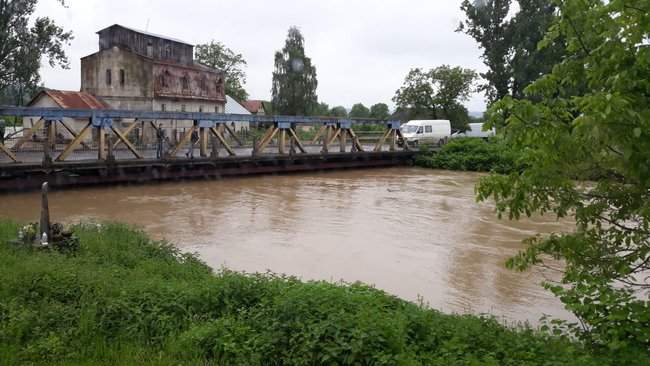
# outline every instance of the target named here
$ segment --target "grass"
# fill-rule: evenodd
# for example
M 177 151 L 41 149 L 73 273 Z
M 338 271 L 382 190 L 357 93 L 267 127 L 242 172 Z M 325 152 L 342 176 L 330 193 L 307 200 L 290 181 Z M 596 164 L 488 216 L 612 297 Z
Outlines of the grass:
M 439 169 L 469 171 L 481 171 L 485 172 L 494 171 L 502 174 L 506 174 L 518 169 L 518 164 L 517 160 L 521 155 L 511 149 L 500 139 L 494 138 L 487 141 L 482 139 L 474 138 L 459 138 L 451 140 L 448 144 L 444 145 L 439 152 L 431 152 L 425 149 L 416 158 L 416 165 L 430 168 Z
M 7 365 L 597 365 L 649 365 L 650 359 L 644 351 L 613 354 L 597 349 L 591 349 L 562 337 L 543 334 L 529 328 L 507 328 L 490 318 L 445 314 L 403 301 L 362 284 L 334 284 L 322 282 L 302 282 L 294 278 L 271 274 L 246 275 L 225 270 L 216 273 L 193 256 L 184 254 L 165 243 L 152 241 L 142 232 L 121 224 L 83 225 L 73 228 L 82 245 L 75 254 L 67 254 L 14 246 L 7 242 L 16 236 L 18 224 L 0 220 L 0 364 Z

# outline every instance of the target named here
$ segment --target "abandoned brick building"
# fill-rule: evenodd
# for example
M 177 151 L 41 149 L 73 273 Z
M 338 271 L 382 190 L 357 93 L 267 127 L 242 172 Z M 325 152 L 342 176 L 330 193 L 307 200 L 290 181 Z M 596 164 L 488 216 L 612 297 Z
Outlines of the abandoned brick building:
M 182 41 L 135 30 L 119 25 L 114 25 L 97 32 L 99 39 L 99 51 L 81 59 L 81 91 L 98 97 L 112 108 L 117 109 L 159 111 L 183 111 L 192 112 L 223 113 L 226 100 L 225 93 L 224 72 L 195 63 L 193 46 Z
M 179 40 L 129 28 L 116 24 L 97 32 L 99 39 L 99 51 L 81 59 L 81 91 L 70 91 L 50 90 L 38 94 L 28 105 L 35 107 L 76 108 L 88 108 L 84 101 L 94 101 L 93 108 L 150 111 L 224 113 L 228 101 L 230 113 L 249 113 L 236 100 L 225 96 L 225 74 L 221 71 L 200 64 L 194 60 L 194 46 Z M 184 120 L 163 120 L 162 124 L 171 140 L 175 142 L 194 121 Z M 133 131 L 140 142 L 150 143 L 155 140 L 155 131 L 147 121 L 140 121 L 142 125 Z M 69 120 L 67 124 L 78 131 L 88 122 L 83 120 Z M 24 118 L 23 123 L 25 128 L 31 128 L 38 122 L 38 118 Z M 232 122 L 236 130 L 249 127 L 249 122 Z M 133 120 L 115 121 L 121 128 L 131 124 Z M 65 130 L 56 133 L 65 138 L 72 138 L 71 134 Z

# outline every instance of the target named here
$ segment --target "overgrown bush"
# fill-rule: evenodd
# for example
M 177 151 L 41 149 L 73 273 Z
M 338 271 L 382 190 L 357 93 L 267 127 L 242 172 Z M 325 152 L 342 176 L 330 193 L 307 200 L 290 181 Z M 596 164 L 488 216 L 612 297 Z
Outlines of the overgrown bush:
M 519 155 L 499 139 L 495 138 L 487 141 L 482 139 L 472 138 L 461 138 L 451 140 L 448 144 L 444 145 L 440 151 L 433 151 L 425 148 L 416 158 L 416 165 L 437 169 L 445 169 L 450 170 L 494 172 L 505 174 L 518 170 L 520 166 L 518 159 Z
M 601 349 L 589 349 L 565 338 L 543 334 L 527 328 L 509 329 L 492 319 L 467 316 L 446 315 L 403 301 L 362 284 L 340 285 L 321 282 L 301 282 L 294 278 L 268 274 L 246 275 L 224 270 L 216 273 L 191 255 L 183 254 L 169 244 L 152 241 L 143 233 L 118 224 L 76 226 L 74 230 L 82 245 L 74 257 L 54 251 L 39 251 L 7 244 L 16 236 L 19 225 L 0 220 L 0 365 L 11 365 L 379 365 L 648 365 L 650 360 L 644 351 L 613 354 Z

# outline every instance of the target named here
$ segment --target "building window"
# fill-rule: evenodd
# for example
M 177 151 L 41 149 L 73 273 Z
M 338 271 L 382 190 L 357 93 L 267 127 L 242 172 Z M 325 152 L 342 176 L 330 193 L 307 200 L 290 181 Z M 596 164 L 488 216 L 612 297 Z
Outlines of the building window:
M 181 79 L 181 82 L 183 90 L 188 90 L 189 88 L 189 79 L 188 75 L 184 75 Z
M 112 84 L 112 73 L 111 69 L 107 69 L 106 72 L 106 84 L 107 86 L 111 86 Z
M 207 79 L 204 75 L 200 80 L 200 88 L 202 93 L 207 94 Z
M 218 96 L 222 95 L 224 88 L 223 82 L 223 78 L 219 77 L 218 77 L 216 81 L 216 92 L 217 96 Z
M 203 113 L 203 108 L 201 105 L 199 108 L 199 113 Z
M 218 105 L 213 109 L 215 109 L 215 113 L 219 113 L 219 106 Z
M 183 103 L 183 105 L 181 105 L 181 112 L 186 112 L 186 107 Z
M 165 49 L 164 58 L 166 59 L 170 59 L 171 57 L 171 46 L 169 45 L 165 45 Z
M 165 70 L 159 77 L 161 87 L 163 88 L 167 88 L 170 86 L 171 74 L 168 70 Z
M 125 71 L 124 69 L 120 69 L 119 74 L 119 78 L 120 86 L 123 87 L 125 86 Z
M 161 104 L 161 111 L 165 112 L 166 110 L 166 106 L 165 104 Z

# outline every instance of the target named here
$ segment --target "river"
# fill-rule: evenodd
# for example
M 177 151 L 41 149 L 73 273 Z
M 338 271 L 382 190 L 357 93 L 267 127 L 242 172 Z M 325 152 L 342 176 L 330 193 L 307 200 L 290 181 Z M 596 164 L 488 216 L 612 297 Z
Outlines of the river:
M 540 286 L 541 280 L 550 275 L 536 271 L 517 273 L 504 268 L 505 261 L 523 247 L 520 240 L 536 234 L 570 230 L 572 225 L 546 216 L 515 222 L 497 219 L 492 203 L 475 203 L 474 186 L 481 175 L 473 173 L 440 171 L 415 168 L 390 168 L 386 169 L 330 172 L 220 180 L 179 182 L 55 191 L 50 194 L 50 206 L 53 220 L 70 223 L 88 220 L 118 220 L 139 226 L 155 237 L 167 239 L 186 251 L 195 252 L 212 267 L 251 272 L 273 271 L 310 279 L 353 282 L 361 281 L 411 301 L 422 300 L 434 308 L 449 312 L 489 313 L 508 321 L 528 321 L 535 324 L 543 314 L 568 319 L 569 315 L 558 300 Z M 23 221 L 37 221 L 40 193 L 0 195 L 0 216 Z

